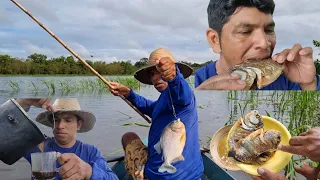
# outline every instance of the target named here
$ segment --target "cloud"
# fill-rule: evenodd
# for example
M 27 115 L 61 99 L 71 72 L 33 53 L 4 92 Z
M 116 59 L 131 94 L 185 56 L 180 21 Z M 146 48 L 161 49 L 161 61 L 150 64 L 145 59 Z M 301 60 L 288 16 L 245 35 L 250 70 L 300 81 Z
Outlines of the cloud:
M 124 0 L 120 2 L 116 0 L 76 0 L 52 1 L 32 0 L 28 1 L 18 0 L 24 7 L 78 54 L 83 58 L 95 61 L 101 60 L 108 62 L 123 60 L 130 60 L 134 62 L 148 56 L 155 48 L 164 47 L 170 49 L 178 61 L 191 61 L 199 63 L 218 59 L 217 55 L 212 52 L 206 40 L 207 18 L 206 10 L 209 0 L 187 0 L 183 1 L 173 0 L 152 1 L 138 0 Z M 32 53 L 41 52 L 49 56 L 58 56 L 71 54 L 28 16 L 10 1 L 0 1 L 0 53 L 10 53 L 10 55 L 25 58 Z M 275 53 L 291 47 L 296 43 L 300 43 L 304 46 L 309 46 L 313 47 L 312 40 L 320 40 L 320 13 L 317 1 L 312 0 L 300 1 L 282 0 L 276 2 L 276 7 L 274 17 L 276 23 L 277 43 Z M 318 56 L 319 50 L 314 48 L 314 57 Z

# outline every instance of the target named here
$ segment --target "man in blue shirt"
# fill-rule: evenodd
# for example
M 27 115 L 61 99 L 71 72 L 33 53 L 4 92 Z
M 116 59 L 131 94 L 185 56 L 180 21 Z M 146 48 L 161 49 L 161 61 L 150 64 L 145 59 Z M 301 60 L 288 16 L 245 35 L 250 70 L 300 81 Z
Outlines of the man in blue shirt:
M 151 180 L 168 179 L 173 179 L 177 180 L 181 179 L 188 180 L 200 179 L 204 170 L 198 137 L 198 119 L 196 105 L 196 100 L 193 92 L 191 88 L 184 78 L 190 76 L 192 72 L 191 68 L 183 63 L 174 63 L 174 58 L 167 50 L 160 48 L 151 53 L 148 63 L 149 67 L 142 69 L 135 74 L 135 78 L 141 82 L 147 84 L 152 85 L 161 93 L 159 98 L 155 101 L 149 100 L 135 93 L 133 90 L 118 83 L 112 82 L 111 92 L 115 95 L 121 94 L 125 97 L 144 114 L 152 118 L 152 123 L 149 131 L 147 152 L 148 154 L 144 170 L 144 177 Z M 158 154 L 154 147 L 159 141 L 162 133 L 166 126 L 178 118 L 184 123 L 186 131 L 186 142 L 182 154 L 185 161 L 179 161 L 172 164 L 177 170 L 175 173 L 171 174 L 167 172 L 162 173 L 158 172 L 159 167 L 163 164 L 162 153 Z M 136 142 L 138 148 L 143 150 L 142 142 L 136 134 L 131 132 L 124 135 L 122 141 L 127 156 L 132 154 L 132 152 L 128 152 L 127 148 Z
M 72 98 L 66 98 L 64 99 L 57 99 L 53 105 L 49 105 L 50 101 L 41 99 L 42 100 L 30 99 L 18 99 L 17 101 L 25 110 L 29 109 L 31 105 L 44 108 L 49 110 L 39 114 L 35 120 L 40 123 L 49 127 L 53 128 L 54 137 L 45 139 L 45 141 L 24 156 L 31 165 L 31 153 L 38 152 L 44 152 L 55 151 L 60 154 L 58 159 L 57 168 L 59 168 L 59 173 L 57 174 L 55 179 L 83 179 L 90 180 L 88 179 L 97 180 L 119 180 L 115 173 L 111 171 L 98 149 L 92 145 L 86 144 L 76 139 L 77 132 L 81 133 L 86 132 L 92 129 L 96 120 L 94 115 L 90 112 L 82 110 L 77 100 Z M 54 116 L 52 115 L 54 111 Z
M 271 57 L 275 61 L 284 65 L 283 74 L 275 81 L 271 84 L 261 89 L 264 90 L 320 90 L 319 76 L 317 75 L 313 60 L 312 47 L 303 47 L 299 44 L 295 44 L 291 49 L 286 49 L 272 56 L 273 51 L 276 44 L 275 24 L 272 17 L 274 11 L 275 5 L 273 0 L 246 1 L 240 0 L 210 0 L 207 10 L 209 27 L 206 33 L 208 41 L 213 51 L 220 56 L 218 60 L 210 63 L 199 69 L 195 73 L 195 88 L 202 90 L 241 90 L 245 88 L 245 82 L 239 79 L 238 75 L 228 73 L 228 69 L 248 59 L 261 59 Z M 208 85 L 199 86 L 209 78 Z

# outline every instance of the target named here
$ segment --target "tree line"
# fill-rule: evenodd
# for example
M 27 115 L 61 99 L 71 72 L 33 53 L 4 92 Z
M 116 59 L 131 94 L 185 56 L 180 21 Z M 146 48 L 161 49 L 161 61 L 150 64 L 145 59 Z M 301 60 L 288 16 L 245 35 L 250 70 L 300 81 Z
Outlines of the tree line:
M 92 75 L 94 74 L 79 61 L 75 59 L 71 56 L 66 57 L 62 56 L 55 58 L 48 59 L 46 55 L 34 53 L 28 56 L 27 59 L 21 59 L 13 57 L 9 55 L 0 55 L 0 74 L 11 75 L 29 75 L 46 74 L 53 75 L 57 74 L 80 75 Z M 101 75 L 132 75 L 136 71 L 141 68 L 147 66 L 148 58 L 142 58 L 134 64 L 129 61 L 119 61 L 115 62 L 107 63 L 103 61 L 97 61 L 93 62 L 88 60 L 85 61 Z M 195 70 L 196 70 L 210 62 L 210 61 L 201 64 L 182 61 L 190 66 Z M 317 74 L 320 74 L 320 60 L 318 59 L 313 63 L 315 63 Z M 320 48 L 320 42 L 313 39 L 313 43 L 316 48 Z
M 15 75 L 28 75 L 47 74 L 51 75 L 58 74 L 63 74 L 86 75 L 90 75 L 94 74 L 79 61 L 75 59 L 71 56 L 66 57 L 62 56 L 55 58 L 48 59 L 46 55 L 42 54 L 34 53 L 27 57 L 27 59 L 21 59 L 9 56 L 10 55 L 0 55 L 0 74 Z M 119 61 L 115 62 L 107 63 L 103 61 L 94 61 L 86 60 L 86 62 L 100 74 L 105 75 L 132 75 L 136 71 L 141 68 L 147 66 L 147 62 L 148 58 L 143 58 L 133 64 L 129 61 Z M 203 66 L 210 61 L 200 64 L 197 63 L 183 62 L 189 65 L 195 70 Z

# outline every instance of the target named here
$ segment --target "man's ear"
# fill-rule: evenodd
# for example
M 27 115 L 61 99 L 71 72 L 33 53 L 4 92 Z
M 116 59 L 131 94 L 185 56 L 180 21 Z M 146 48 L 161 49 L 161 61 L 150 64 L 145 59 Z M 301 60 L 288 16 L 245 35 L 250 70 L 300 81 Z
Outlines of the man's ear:
M 220 40 L 218 32 L 212 29 L 213 28 L 208 28 L 206 32 L 207 39 L 209 44 L 214 52 L 218 54 L 222 53 L 221 52 Z
M 81 128 L 83 123 L 82 119 L 81 119 L 77 121 L 77 130 L 79 131 Z

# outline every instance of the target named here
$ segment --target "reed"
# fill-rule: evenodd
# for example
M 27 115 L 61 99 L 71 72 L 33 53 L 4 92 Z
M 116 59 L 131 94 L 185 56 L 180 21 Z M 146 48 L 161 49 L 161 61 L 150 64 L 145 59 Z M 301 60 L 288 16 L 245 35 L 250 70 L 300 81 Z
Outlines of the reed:
M 47 93 L 52 95 L 59 91 L 63 94 L 74 92 L 87 93 L 96 93 L 94 92 L 103 93 L 109 93 L 109 89 L 104 83 L 104 82 L 99 79 L 91 79 L 69 80 L 58 80 L 51 79 L 47 80 L 39 80 L 27 82 L 25 82 L 27 88 L 31 88 L 34 93 L 37 93 L 42 90 L 42 91 L 46 91 Z M 115 77 L 111 78 L 106 78 L 107 81 L 112 82 L 117 82 L 122 84 L 130 88 L 134 89 L 138 89 L 143 85 L 138 81 L 132 77 Z M 19 92 L 21 90 L 19 84 L 22 84 L 21 83 L 13 81 L 9 81 L 6 83 L 9 87 L 10 85 L 11 90 L 15 92 Z

